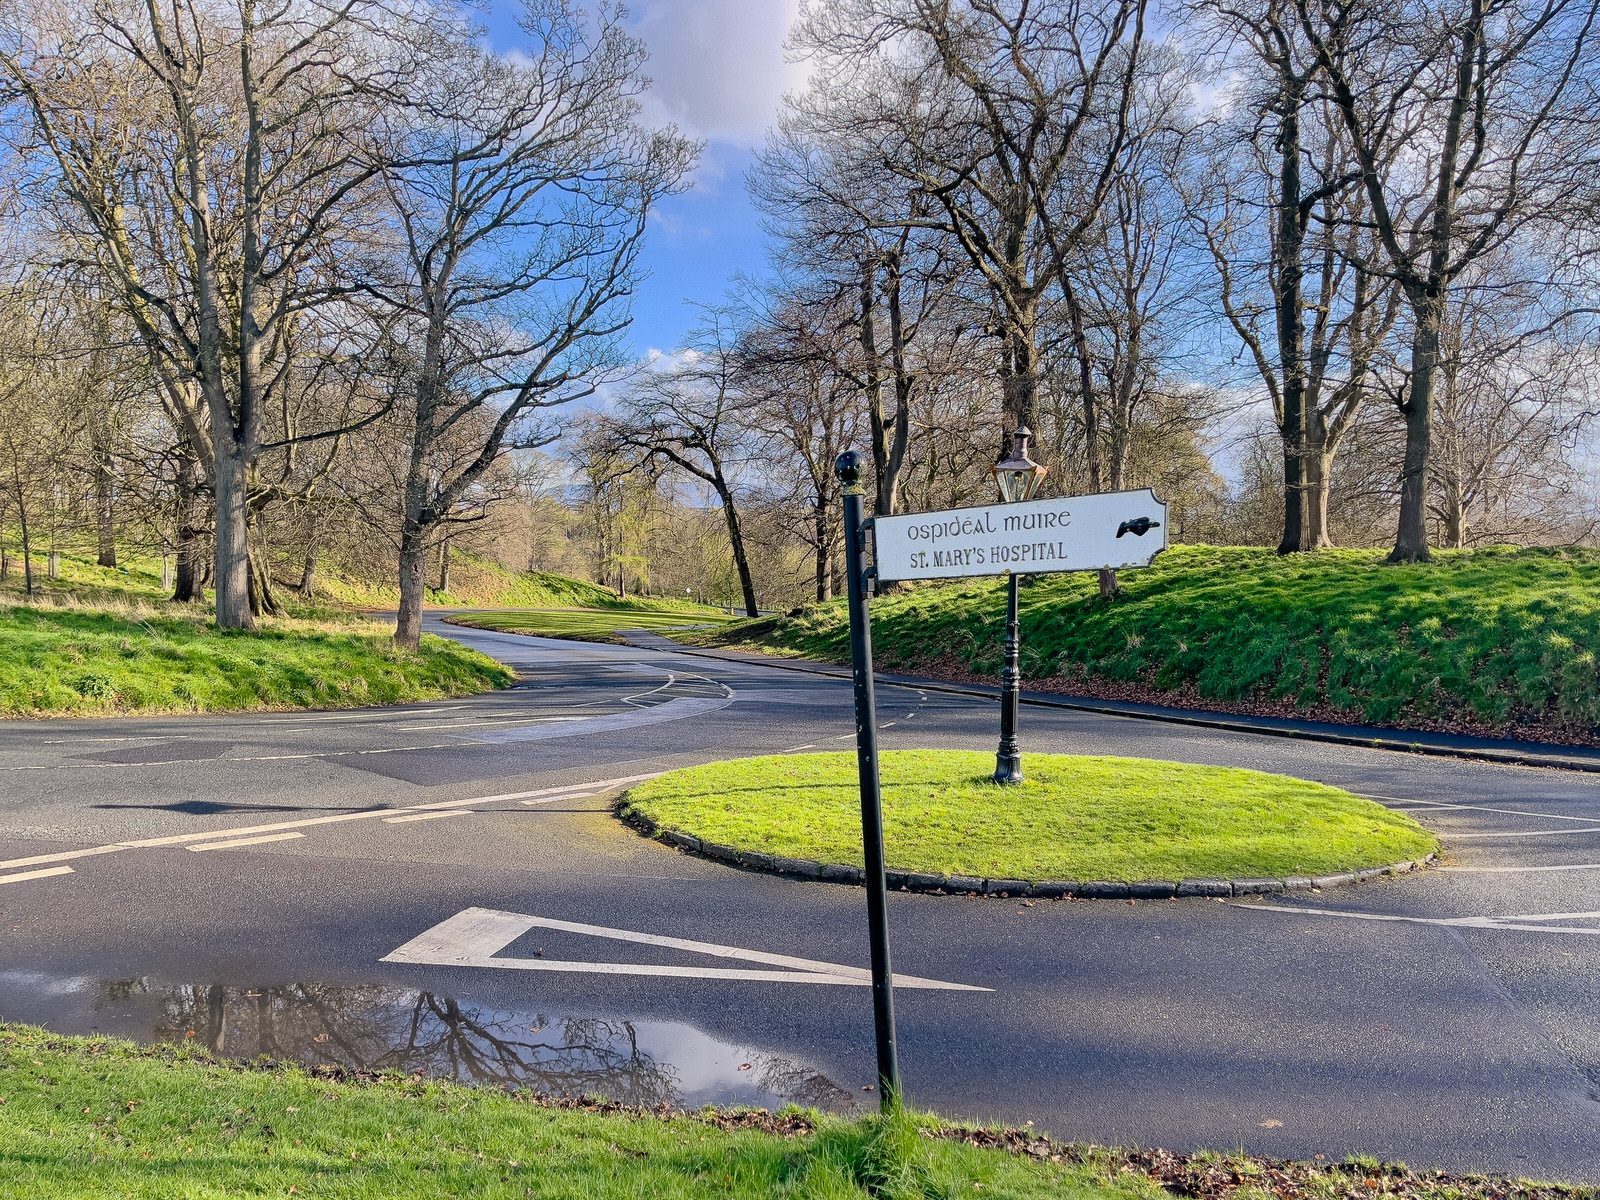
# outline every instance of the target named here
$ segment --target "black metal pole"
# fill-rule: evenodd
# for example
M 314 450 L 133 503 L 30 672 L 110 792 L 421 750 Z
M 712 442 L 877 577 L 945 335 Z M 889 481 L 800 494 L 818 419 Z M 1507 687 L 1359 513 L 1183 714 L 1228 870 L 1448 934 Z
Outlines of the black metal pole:
M 848 450 L 836 460 L 836 475 L 843 485 L 845 549 L 861 809 L 880 1109 L 887 1112 L 899 1105 L 900 1093 L 893 1008 L 893 981 L 889 944 L 875 700 L 870 623 L 866 592 L 860 455 Z
M 1020 701 L 1020 666 L 1019 661 L 1020 641 L 1018 607 L 1018 576 L 1013 572 L 1008 578 L 1007 620 L 1005 633 L 1004 664 L 1001 677 L 1001 732 L 993 780 L 999 784 L 1017 784 L 1023 779 L 1017 730 Z

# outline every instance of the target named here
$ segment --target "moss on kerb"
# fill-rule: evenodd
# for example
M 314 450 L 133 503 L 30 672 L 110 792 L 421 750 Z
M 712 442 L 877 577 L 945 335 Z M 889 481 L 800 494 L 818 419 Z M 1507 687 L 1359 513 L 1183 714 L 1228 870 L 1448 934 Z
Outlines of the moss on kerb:
M 1135 759 L 1032 754 L 1024 760 L 1029 779 L 1018 788 L 999 788 L 987 780 L 993 756 L 966 751 L 894 751 L 883 756 L 886 853 L 895 886 L 911 890 L 1053 895 L 1235 895 L 1326 885 L 1412 867 L 1431 858 L 1436 839 L 1410 818 L 1338 789 L 1262 772 Z M 741 866 L 800 877 L 857 881 L 862 864 L 854 754 L 771 755 L 666 773 L 630 790 L 621 804 L 625 820 L 680 848 Z

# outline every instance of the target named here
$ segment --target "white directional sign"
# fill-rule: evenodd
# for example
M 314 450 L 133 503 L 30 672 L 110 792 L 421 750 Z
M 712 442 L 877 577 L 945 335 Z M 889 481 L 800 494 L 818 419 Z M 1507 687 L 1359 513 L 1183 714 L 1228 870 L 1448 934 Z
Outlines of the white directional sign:
M 1090 570 L 1145 566 L 1166 546 L 1167 507 L 1149 489 L 1058 498 L 874 519 L 873 528 L 878 579 L 884 581 Z

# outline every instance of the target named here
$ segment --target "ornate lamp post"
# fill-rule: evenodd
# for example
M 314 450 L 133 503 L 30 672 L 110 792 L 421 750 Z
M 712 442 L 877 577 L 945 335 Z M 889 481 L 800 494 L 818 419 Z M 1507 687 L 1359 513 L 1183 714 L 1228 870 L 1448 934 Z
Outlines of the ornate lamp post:
M 1005 657 L 1001 680 L 1001 732 L 993 780 L 998 784 L 1016 784 L 1023 780 L 1017 732 L 1020 692 L 1018 597 L 1018 575 L 1012 572 L 1008 577 L 1007 620 L 1005 638 Z M 1028 446 L 1032 433 L 1025 427 L 1019 426 L 1014 433 L 1009 456 L 996 463 L 992 470 L 1002 501 L 1008 503 L 1025 501 L 1034 497 L 1049 469 L 1028 457 Z

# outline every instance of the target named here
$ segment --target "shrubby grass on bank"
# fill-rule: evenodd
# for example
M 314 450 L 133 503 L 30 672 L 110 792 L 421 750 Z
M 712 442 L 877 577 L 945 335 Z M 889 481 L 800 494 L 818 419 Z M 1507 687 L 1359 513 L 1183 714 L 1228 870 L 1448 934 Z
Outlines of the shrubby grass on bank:
M 1151 568 L 1121 572 L 1122 596 L 1102 602 L 1092 574 L 1037 576 L 1021 589 L 1023 675 L 1060 690 L 1307 714 L 1373 724 L 1468 729 L 1590 739 L 1600 734 L 1600 550 L 1502 549 L 1438 553 L 1432 564 L 1387 565 L 1378 551 L 1334 550 L 1282 557 L 1267 549 L 1181 546 L 1164 553 Z M 1004 609 L 1003 582 L 988 580 L 944 586 L 915 586 L 873 600 L 874 643 L 880 667 L 997 676 L 1001 663 Z M 696 639 L 844 662 L 848 657 L 847 613 L 841 602 L 803 609 L 798 615 L 743 623 Z
M 491 659 L 448 640 L 425 635 L 418 655 L 396 650 L 385 627 L 356 617 L 334 622 L 268 618 L 255 633 L 217 630 L 204 612 L 126 602 L 117 608 L 0 604 L 0 716 L 26 716 L 340 707 L 411 702 L 484 691 L 512 683 L 514 673 Z

